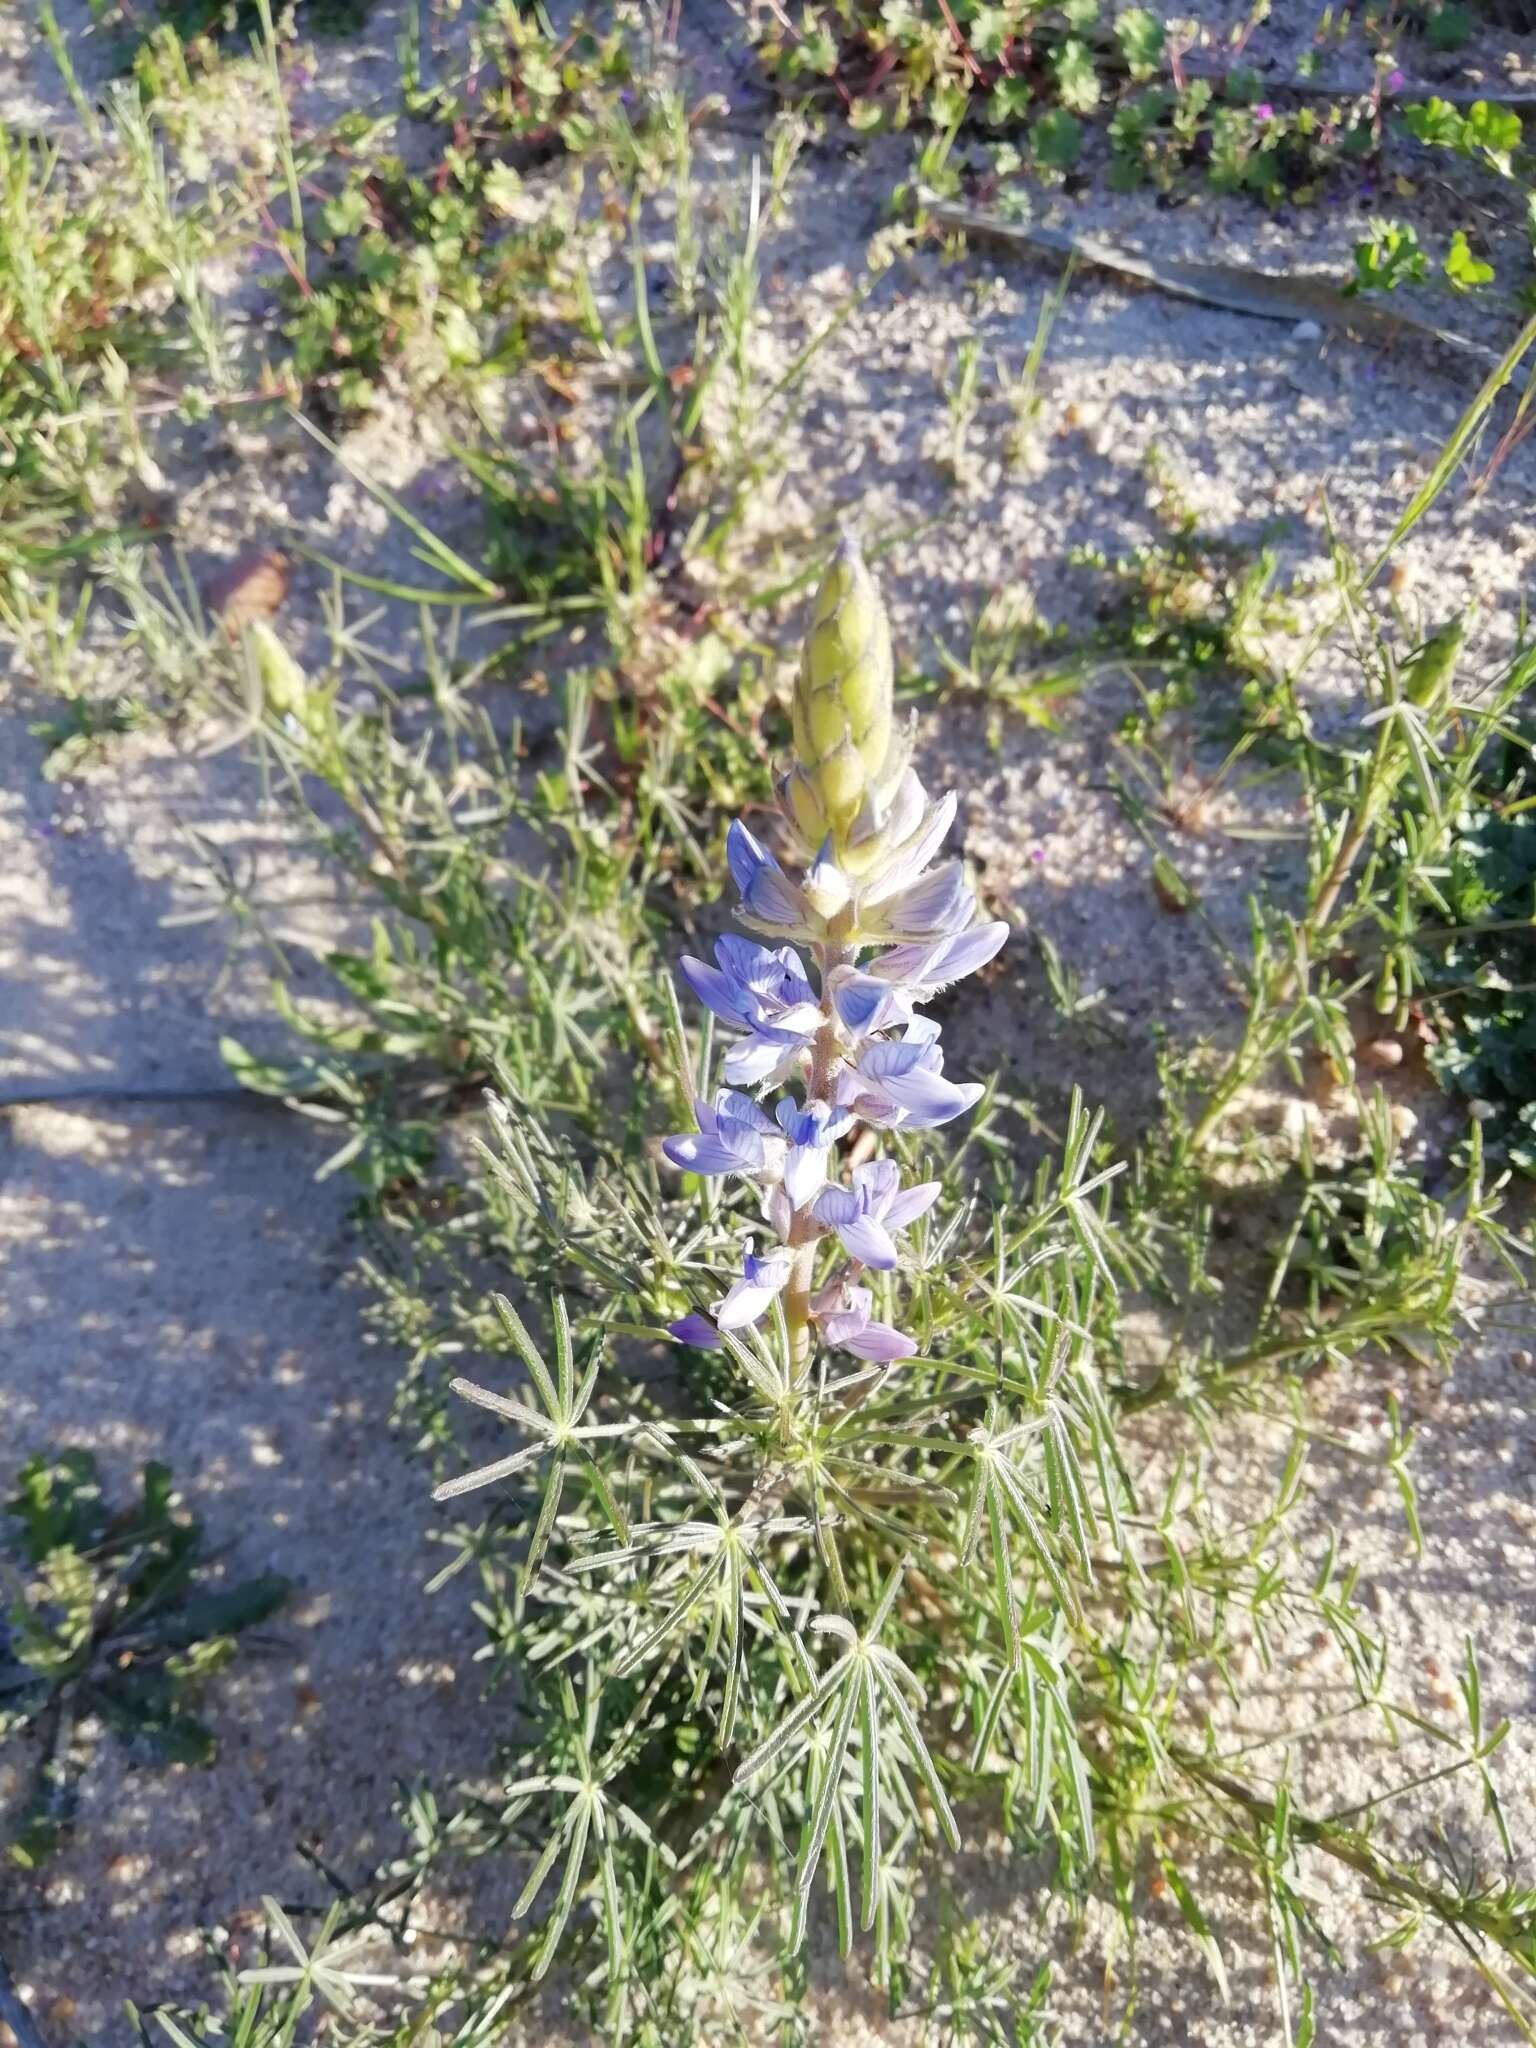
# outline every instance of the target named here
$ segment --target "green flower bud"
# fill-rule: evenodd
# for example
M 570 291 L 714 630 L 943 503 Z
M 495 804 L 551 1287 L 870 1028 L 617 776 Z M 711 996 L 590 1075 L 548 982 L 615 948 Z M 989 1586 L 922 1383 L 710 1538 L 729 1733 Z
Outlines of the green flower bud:
M 304 672 L 266 621 L 256 620 L 248 623 L 246 630 L 266 708 L 272 716 L 279 718 L 289 714 L 302 719 L 307 704 L 308 682 Z
M 1428 710 L 1442 709 L 1449 690 L 1466 632 L 1466 615 L 1461 615 L 1436 631 L 1402 676 L 1403 695 L 1418 708 Z
M 807 848 L 813 852 L 820 848 L 830 829 L 828 820 L 815 786 L 803 770 L 797 764 L 785 778 L 780 791 L 782 805 L 792 820 Z
M 894 751 L 893 666 L 888 623 L 879 593 L 854 540 L 845 535 L 817 594 L 792 706 L 796 767 L 789 791 L 791 814 L 809 843 L 818 827 L 841 845 L 870 792 L 883 782 Z
M 1394 1014 L 1398 1009 L 1400 997 L 1394 957 L 1389 954 L 1384 960 L 1373 998 L 1375 1011 L 1381 1015 Z

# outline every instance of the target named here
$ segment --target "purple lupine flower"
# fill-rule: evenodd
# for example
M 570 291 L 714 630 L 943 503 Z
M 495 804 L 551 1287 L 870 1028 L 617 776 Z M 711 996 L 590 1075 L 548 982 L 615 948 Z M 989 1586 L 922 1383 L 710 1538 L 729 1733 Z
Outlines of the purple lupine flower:
M 742 1328 L 759 1320 L 788 1283 L 793 1263 L 792 1254 L 786 1249 L 775 1249 L 758 1259 L 749 1246 L 745 1253 L 743 1277 L 736 1281 L 716 1311 L 716 1322 L 721 1331 Z
M 702 1314 L 693 1312 L 667 1325 L 670 1334 L 678 1341 L 699 1349 L 712 1350 L 721 1348 L 723 1340 L 715 1324 Z
M 823 843 L 804 875 L 802 886 L 805 901 L 812 913 L 820 919 L 827 920 L 837 916 L 847 905 L 854 890 L 847 876 L 834 857 L 831 839 Z
M 979 1083 L 953 1084 L 943 1076 L 943 1054 L 939 1042 L 939 1026 L 932 1019 L 916 1018 L 909 1024 L 901 1040 L 877 1040 L 865 1046 L 837 1078 L 838 1099 L 866 1123 L 883 1128 L 931 1129 L 939 1126 L 966 1112 L 985 1092 Z
M 893 1326 L 872 1319 L 873 1297 L 869 1289 L 840 1282 L 831 1291 L 831 1301 L 815 1310 L 820 1330 L 829 1343 L 872 1362 L 887 1363 L 914 1356 L 918 1348 L 916 1341 Z
M 893 790 L 886 797 L 877 789 L 868 791 L 848 834 L 848 846 L 855 854 L 877 835 L 885 849 L 884 859 L 888 861 L 896 857 L 922 823 L 928 811 L 926 794 L 916 773 L 909 766 L 904 769 Z M 787 777 L 782 789 L 787 794 L 789 785 Z
M 669 1136 L 661 1146 L 668 1159 L 682 1170 L 709 1175 L 737 1173 L 776 1181 L 782 1175 L 786 1146 L 773 1120 L 749 1097 L 729 1088 L 718 1091 L 713 1104 L 695 1100 L 698 1132 Z
M 889 1270 L 897 1264 L 897 1250 L 893 1234 L 926 1212 L 941 1191 L 937 1180 L 901 1189 L 899 1170 L 893 1161 L 882 1159 L 864 1163 L 855 1169 L 852 1187 L 827 1186 L 817 1198 L 811 1211 L 816 1220 L 836 1232 L 849 1256 L 876 1270 Z
M 957 810 L 958 796 L 952 791 L 930 806 L 920 780 L 909 769 L 896 793 L 883 827 L 891 850 L 865 878 L 865 890 L 877 899 L 901 890 L 927 867 L 950 830 Z
M 685 955 L 679 968 L 695 995 L 718 1017 L 746 1033 L 728 1049 L 722 1070 L 728 1083 L 749 1085 L 781 1077 L 780 1070 L 791 1066 L 825 1020 L 798 955 L 789 947 L 770 949 L 730 933 L 716 941 L 716 966 Z
M 881 953 L 864 968 L 841 967 L 834 972 L 829 985 L 833 1006 L 846 1031 L 856 1040 L 913 1020 L 913 1007 L 985 965 L 1001 949 L 1010 928 L 1000 920 L 971 926 L 956 935 L 924 943 L 910 943 Z
M 865 1038 L 894 1024 L 910 1022 L 911 1014 L 907 991 L 864 970 L 842 967 L 835 971 L 830 983 L 830 994 L 836 1015 L 848 1033 L 855 1039 Z
M 958 934 L 925 944 L 910 944 L 892 948 L 870 962 L 863 978 L 897 985 L 908 1000 L 921 1001 L 978 970 L 995 956 L 1007 939 L 1009 928 L 1006 922 L 999 920 L 972 925 Z
M 891 853 L 862 880 L 858 900 L 859 926 L 867 936 L 917 941 L 952 936 L 964 930 L 974 913 L 974 898 L 965 886 L 961 864 L 952 861 L 929 873 L 925 872 L 954 822 L 958 798 L 953 791 L 929 807 L 920 782 L 908 770 L 886 823 L 888 832 L 892 826 L 909 826 Z
M 827 1149 L 854 1121 L 851 1109 L 812 1099 L 802 1106 L 785 1096 L 777 1105 L 776 1119 L 789 1145 L 782 1176 L 783 1190 L 793 1209 L 801 1208 L 825 1185 Z
M 868 938 L 902 941 L 934 940 L 960 934 L 973 922 L 975 897 L 965 884 L 963 867 L 957 860 L 928 871 L 892 890 L 884 886 L 861 894 L 859 904 L 859 928 Z
M 793 875 L 740 820 L 730 825 L 725 848 L 745 924 L 768 943 L 728 937 L 716 944 L 714 965 L 690 956 L 681 969 L 692 991 L 731 1032 L 720 1094 L 697 1106 L 699 1130 L 665 1140 L 666 1157 L 690 1171 L 741 1174 L 757 1183 L 771 1242 L 759 1257 L 748 1240 L 742 1273 L 711 1315 L 687 1314 L 670 1327 L 679 1340 L 710 1347 L 764 1317 L 800 1274 L 784 1310 L 796 1370 L 809 1362 L 813 1322 L 824 1340 L 880 1367 L 915 1354 L 915 1340 L 873 1316 L 873 1294 L 851 1283 L 860 1266 L 889 1271 L 898 1261 L 896 1235 L 931 1208 L 938 1183 L 903 1188 L 893 1161 L 861 1163 L 846 1186 L 827 1177 L 832 1147 L 857 1119 L 877 1128 L 931 1129 L 969 1110 L 984 1090 L 945 1079 L 938 1024 L 917 1014 L 919 1005 L 993 958 L 1007 935 L 1003 922 L 974 923 L 976 901 L 959 860 L 939 858 L 959 805 L 953 792 L 932 803 L 909 763 L 910 743 L 895 733 L 888 657 L 850 669 L 845 618 L 834 635 L 812 628 L 796 700 L 796 734 L 809 758 L 792 762 L 780 786 L 780 808 L 799 852 Z M 797 1290 L 812 1280 L 818 1233 L 835 1233 L 850 1261 L 808 1303 Z M 813 729 L 808 698 L 831 693 L 844 730 L 842 743 Z M 877 595 L 860 590 L 861 616 L 879 656 L 885 633 Z M 855 568 L 844 548 L 826 586 L 838 611 Z M 791 1083 L 773 1113 L 746 1094 Z M 791 945 L 808 943 L 819 988 Z
M 740 894 L 743 910 L 754 925 L 784 931 L 787 935 L 809 937 L 816 935 L 809 908 L 802 890 L 790 880 L 776 859 L 739 820 L 734 820 L 728 830 L 726 851 L 731 873 Z

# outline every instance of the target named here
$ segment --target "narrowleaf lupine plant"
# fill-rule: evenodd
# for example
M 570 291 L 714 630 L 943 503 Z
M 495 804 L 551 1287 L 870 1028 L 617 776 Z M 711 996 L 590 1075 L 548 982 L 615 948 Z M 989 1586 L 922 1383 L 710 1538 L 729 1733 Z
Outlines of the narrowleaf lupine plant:
M 716 965 L 685 957 L 681 973 L 700 1002 L 737 1035 L 723 1059 L 724 1088 L 696 1106 L 698 1131 L 669 1138 L 663 1148 L 674 1165 L 702 1175 L 740 1175 L 760 1189 L 768 1246 L 746 1248 L 742 1272 L 711 1318 L 693 1313 L 671 1326 L 677 1338 L 709 1347 L 781 1310 L 793 1372 L 804 1374 L 817 1352 L 848 1352 L 871 1367 L 890 1366 L 918 1350 L 913 1338 L 875 1317 L 865 1276 L 898 1268 L 900 1234 L 934 1204 L 940 1182 L 906 1184 L 890 1158 L 867 1156 L 861 1132 L 939 1127 L 971 1109 L 983 1089 L 946 1077 L 938 1024 L 918 1013 L 920 1004 L 991 960 L 1008 935 L 1002 921 L 981 922 L 958 860 L 936 861 L 955 816 L 953 792 L 932 803 L 910 763 L 911 742 L 894 720 L 890 637 L 883 606 L 854 540 L 845 537 L 818 594 L 793 702 L 794 759 L 780 785 L 781 818 L 805 872 L 798 882 L 739 819 L 730 826 L 726 849 L 744 924 L 770 944 L 727 934 L 716 944 Z M 855 1162 L 845 1180 L 835 1148 L 846 1138 Z M 814 985 L 796 947 L 808 948 L 816 971 Z
M 949 1079 L 926 1001 L 997 954 L 1005 926 L 979 921 L 959 864 L 941 857 L 955 802 L 929 802 L 894 725 L 888 628 L 869 572 L 845 542 L 818 595 L 798 683 L 776 849 L 735 823 L 728 858 L 749 931 L 682 967 L 705 1012 L 696 1038 L 671 1009 L 678 1101 L 695 1098 L 695 1129 L 661 1140 L 667 1162 L 565 1120 L 506 1075 L 484 1185 L 487 1217 L 520 1276 L 554 1281 L 552 1363 L 501 1297 L 465 1333 L 526 1366 L 527 1398 L 453 1385 L 524 1432 L 524 1446 L 439 1488 L 439 1499 L 540 1473 L 543 1491 L 449 1537 L 480 1576 L 494 1668 L 515 1673 L 528 1742 L 511 1760 L 503 1802 L 474 1798 L 452 1825 L 465 1853 L 513 1848 L 530 1863 L 497 1981 L 527 1990 L 561 1957 L 567 1991 L 618 2042 L 812 2038 L 804 1998 L 812 1900 L 825 1889 L 840 1951 L 864 1928 L 872 1974 L 899 2014 L 925 2009 L 939 2038 L 1035 2039 L 1041 1938 L 1015 1959 L 1035 1980 L 1016 1995 L 992 1969 L 990 1937 L 952 1911 L 953 1868 L 935 1859 L 965 1812 L 992 1851 L 1044 1855 L 1053 1892 L 1079 1910 L 1109 1885 L 1132 1953 L 1144 1908 L 1138 1872 L 1156 1873 L 1220 1988 L 1226 1965 L 1194 1886 L 1209 1855 L 1246 1862 L 1263 1902 L 1281 2040 L 1313 2038 L 1309 1957 L 1333 1954 L 1303 1859 L 1333 1858 L 1399 1919 L 1390 1941 L 1447 1929 L 1513 2011 L 1512 1978 L 1536 1973 L 1536 1892 L 1473 1861 L 1455 1880 L 1377 1835 L 1373 1817 L 1392 1797 L 1464 1769 L 1499 1813 L 1486 1763 L 1507 1724 L 1485 1726 L 1471 1648 L 1463 1684 L 1467 1725 L 1431 1725 L 1387 1690 L 1387 1652 L 1334 1541 L 1322 1561 L 1291 1532 L 1310 1442 L 1298 1417 L 1270 1503 L 1213 1491 L 1202 1459 L 1159 1451 L 1130 1421 L 1160 1403 L 1215 1426 L 1219 1387 L 1255 1385 L 1267 1360 L 1334 1355 L 1347 1315 L 1311 1341 L 1267 1320 L 1247 1353 L 1176 1342 L 1151 1380 L 1134 1376 L 1118 1289 L 1160 1279 L 1159 1251 L 1113 1217 L 1099 1121 L 1074 1093 L 1057 1155 L 1025 1171 L 976 1084 Z M 1296 1637 L 1335 1646 L 1342 1713 L 1378 1714 L 1394 1743 L 1409 1725 L 1455 1756 L 1339 1817 L 1304 1815 L 1241 1726 L 1221 1741 L 1216 1696 L 1240 1705 L 1246 1666 Z M 1467 1219 L 1437 1229 L 1403 1313 L 1417 1332 L 1429 1287 L 1451 1301 Z M 648 1377 L 657 1339 L 678 1338 L 677 1372 Z M 1389 1469 L 1412 1504 L 1395 1423 Z M 727 1032 L 719 1091 L 708 1082 L 720 1024 Z M 633 1366 L 608 1350 L 628 1337 L 648 1346 Z
M 913 1919 L 931 1846 L 959 1841 L 953 1796 L 993 1793 L 1017 1830 L 1055 1844 L 1064 1875 L 1090 1868 L 1095 1820 L 1072 1665 L 1101 1536 L 1125 1550 L 1128 1491 L 1094 1354 L 1121 1263 L 1096 1155 L 1101 1127 L 1074 1096 L 1061 1156 L 1025 1178 L 979 1117 L 937 1158 L 928 1135 L 979 1105 L 982 1086 L 950 1079 L 926 1001 L 997 954 L 1008 927 L 980 920 L 958 860 L 942 858 L 956 799 L 928 799 L 894 719 L 889 625 L 857 546 L 843 542 L 817 596 L 793 703 L 794 755 L 780 784 L 783 859 L 739 821 L 729 829 L 728 860 L 747 928 L 681 969 L 705 1009 L 696 1049 L 675 1005 L 672 1036 L 697 1128 L 662 1139 L 666 1165 L 577 1142 L 526 1096 L 493 1097 L 486 1202 L 520 1272 L 554 1277 L 552 1363 L 502 1297 L 474 1341 L 520 1357 L 532 1385 L 527 1399 L 453 1381 L 455 1391 L 521 1428 L 526 1446 L 438 1487 L 438 1499 L 542 1473 L 542 1497 L 454 1535 L 481 1574 L 496 1666 L 515 1671 L 532 1737 L 514 1763 L 503 1809 L 474 1828 L 533 1859 L 515 1915 L 554 1899 L 506 1963 L 536 1983 L 560 1953 L 615 2040 L 744 2039 L 747 2015 L 792 2025 L 816 1880 L 830 1889 L 839 1948 L 870 1931 L 874 1977 L 894 2002 L 913 1984 Z M 665 1335 L 695 1361 L 664 1396 L 645 1375 L 602 1371 L 613 1339 Z M 706 1076 L 722 1023 L 728 1033 L 718 1091 Z

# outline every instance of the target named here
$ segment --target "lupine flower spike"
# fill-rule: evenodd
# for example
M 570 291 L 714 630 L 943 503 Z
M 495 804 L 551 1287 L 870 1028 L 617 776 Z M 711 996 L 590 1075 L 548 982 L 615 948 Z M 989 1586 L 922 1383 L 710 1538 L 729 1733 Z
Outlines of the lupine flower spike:
M 965 1113 L 983 1091 L 945 1078 L 938 1026 L 918 1006 L 990 961 L 1008 936 L 1005 922 L 980 922 L 959 861 L 936 861 L 956 813 L 953 794 L 932 803 L 910 764 L 911 742 L 895 721 L 890 634 L 883 604 L 854 539 L 844 536 L 815 600 L 793 702 L 794 754 L 779 782 L 783 859 L 738 820 L 729 828 L 727 856 L 744 923 L 769 944 L 727 935 L 715 947 L 715 964 L 686 957 L 681 972 L 691 991 L 734 1035 L 724 1060 L 725 1088 L 696 1106 L 697 1130 L 666 1139 L 666 1157 L 687 1172 L 742 1176 L 759 1188 L 769 1243 L 744 1245 L 742 1273 L 708 1317 L 695 1311 L 671 1326 L 678 1340 L 708 1348 L 783 1308 L 796 1372 L 806 1369 L 817 1342 L 885 1367 L 916 1353 L 914 1339 L 873 1317 L 873 1295 L 860 1276 L 899 1268 L 901 1234 L 933 1204 L 938 1182 L 903 1187 L 893 1160 L 868 1159 L 844 1176 L 836 1148 L 854 1127 L 929 1129 Z

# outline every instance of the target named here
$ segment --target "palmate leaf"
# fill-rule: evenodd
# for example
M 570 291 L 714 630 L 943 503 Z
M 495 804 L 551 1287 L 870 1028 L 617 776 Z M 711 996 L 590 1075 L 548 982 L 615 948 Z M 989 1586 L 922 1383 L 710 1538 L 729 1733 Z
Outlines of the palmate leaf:
M 567 1465 L 572 1455 L 578 1457 L 609 1522 L 622 1544 L 628 1541 L 627 1522 L 607 1478 L 589 1448 L 592 1440 L 629 1435 L 637 1426 L 633 1421 L 585 1425 L 582 1420 L 590 1404 L 601 1362 L 601 1344 L 596 1344 L 579 1386 L 576 1381 L 571 1333 L 564 1297 L 551 1297 L 556 1349 L 556 1372 L 553 1376 L 513 1307 L 502 1295 L 492 1295 L 493 1305 L 505 1332 L 533 1380 L 543 1411 L 458 1378 L 450 1382 L 454 1393 L 522 1427 L 535 1440 L 524 1448 L 437 1486 L 432 1497 L 439 1503 L 520 1473 L 547 1455 L 550 1461 L 540 1511 L 529 1546 L 524 1569 L 530 1581 L 537 1573 L 559 1512 Z
M 237 1982 L 242 1986 L 295 1986 L 313 1990 L 340 2017 L 349 2017 L 356 2011 L 358 1991 L 398 1988 L 396 1976 L 359 1968 L 358 1959 L 378 1944 L 377 1931 L 370 1927 L 349 1931 L 341 1929 L 341 1907 L 332 1908 L 311 1941 L 307 1945 L 278 1901 L 268 1895 L 261 1901 L 273 1936 L 271 1954 L 291 1959 L 241 1970 Z M 166 2026 L 174 2042 L 178 2037 L 176 2029 Z
M 962 1564 L 974 1557 L 984 1523 L 989 1536 L 999 1608 L 1008 1636 L 1010 1656 L 1017 1669 L 1022 1655 L 1010 1529 L 1017 1529 L 1061 1608 L 1075 1621 L 1082 1614 L 1076 1592 L 1063 1568 L 1053 1524 L 1067 1523 L 1075 1537 L 1087 1534 L 1080 1520 L 1086 1493 L 1074 1451 L 1064 1430 L 1057 1431 L 1049 1412 L 1007 1429 L 998 1429 L 999 1414 L 995 1403 L 987 1424 L 972 1431 L 966 1443 L 973 1460 L 973 1487 L 961 1549 Z M 1052 1460 L 1074 1473 L 1071 1483 L 1058 1471 L 1055 1502 L 1041 1499 L 1018 1461 L 1017 1452 L 1037 1437 L 1047 1444 L 1042 1458 L 1049 1474 Z M 1087 1566 L 1086 1548 L 1079 1551 L 1079 1562 Z
M 628 1723 L 601 1758 L 593 1754 L 602 1700 L 601 1687 L 589 1676 L 585 1708 L 579 1709 L 570 1678 L 561 1678 L 560 1705 L 576 1763 L 574 1771 L 533 1774 L 506 1787 L 509 1817 L 515 1818 L 535 1802 L 556 1795 L 566 1800 L 563 1815 L 551 1830 L 513 1909 L 513 1919 L 521 1919 L 530 1909 L 558 1860 L 565 1857 L 558 1890 L 539 1945 L 531 1979 L 537 1983 L 548 1972 L 584 1881 L 589 1842 L 596 1852 L 596 1871 L 588 1882 L 595 1885 L 607 1945 L 609 1981 L 617 1981 L 624 1961 L 626 1924 L 621 1905 L 615 1847 L 620 1834 L 630 1834 L 672 1868 L 676 1857 L 633 1810 L 608 1789 L 628 1760 L 632 1726 Z
M 588 1573 L 648 1562 L 661 1563 L 652 1587 L 665 1604 L 661 1615 L 623 1648 L 611 1672 L 616 1679 L 630 1675 L 678 1635 L 703 1623 L 706 1629 L 699 1694 L 714 1662 L 721 1663 L 724 1679 L 717 1740 L 725 1748 L 733 1737 L 745 1677 L 749 1620 L 766 1612 L 775 1626 L 788 1629 L 791 1615 L 763 1551 L 770 1538 L 809 1536 L 813 1525 L 799 1516 L 756 1516 L 745 1509 L 735 1516 L 692 1460 L 684 1459 L 715 1512 L 715 1519 L 642 1525 L 625 1548 L 588 1555 L 574 1562 L 572 1570 Z
M 862 1864 L 861 1915 L 865 1929 L 874 1925 L 880 1901 L 881 1771 L 903 1783 L 897 1762 L 900 1756 L 925 1789 L 941 1834 L 951 1849 L 960 1846 L 957 1822 L 918 1724 L 910 1694 L 921 1704 L 925 1695 L 911 1671 L 879 1638 L 895 1600 L 904 1567 L 898 1567 L 889 1578 L 862 1634 L 842 1615 L 821 1615 L 809 1624 L 813 1633 L 833 1636 L 844 1647 L 820 1680 L 812 1680 L 803 1648 L 799 1659 L 810 1689 L 736 1770 L 737 1785 L 786 1768 L 801 1734 L 810 1756 L 807 1813 L 798 1850 L 792 1944 L 797 1949 L 804 1937 L 809 1891 L 829 1845 L 841 1943 L 845 1951 L 851 1939 L 852 1919 L 843 1806 L 844 1778 L 856 1722 L 860 1732 L 858 1823 Z

